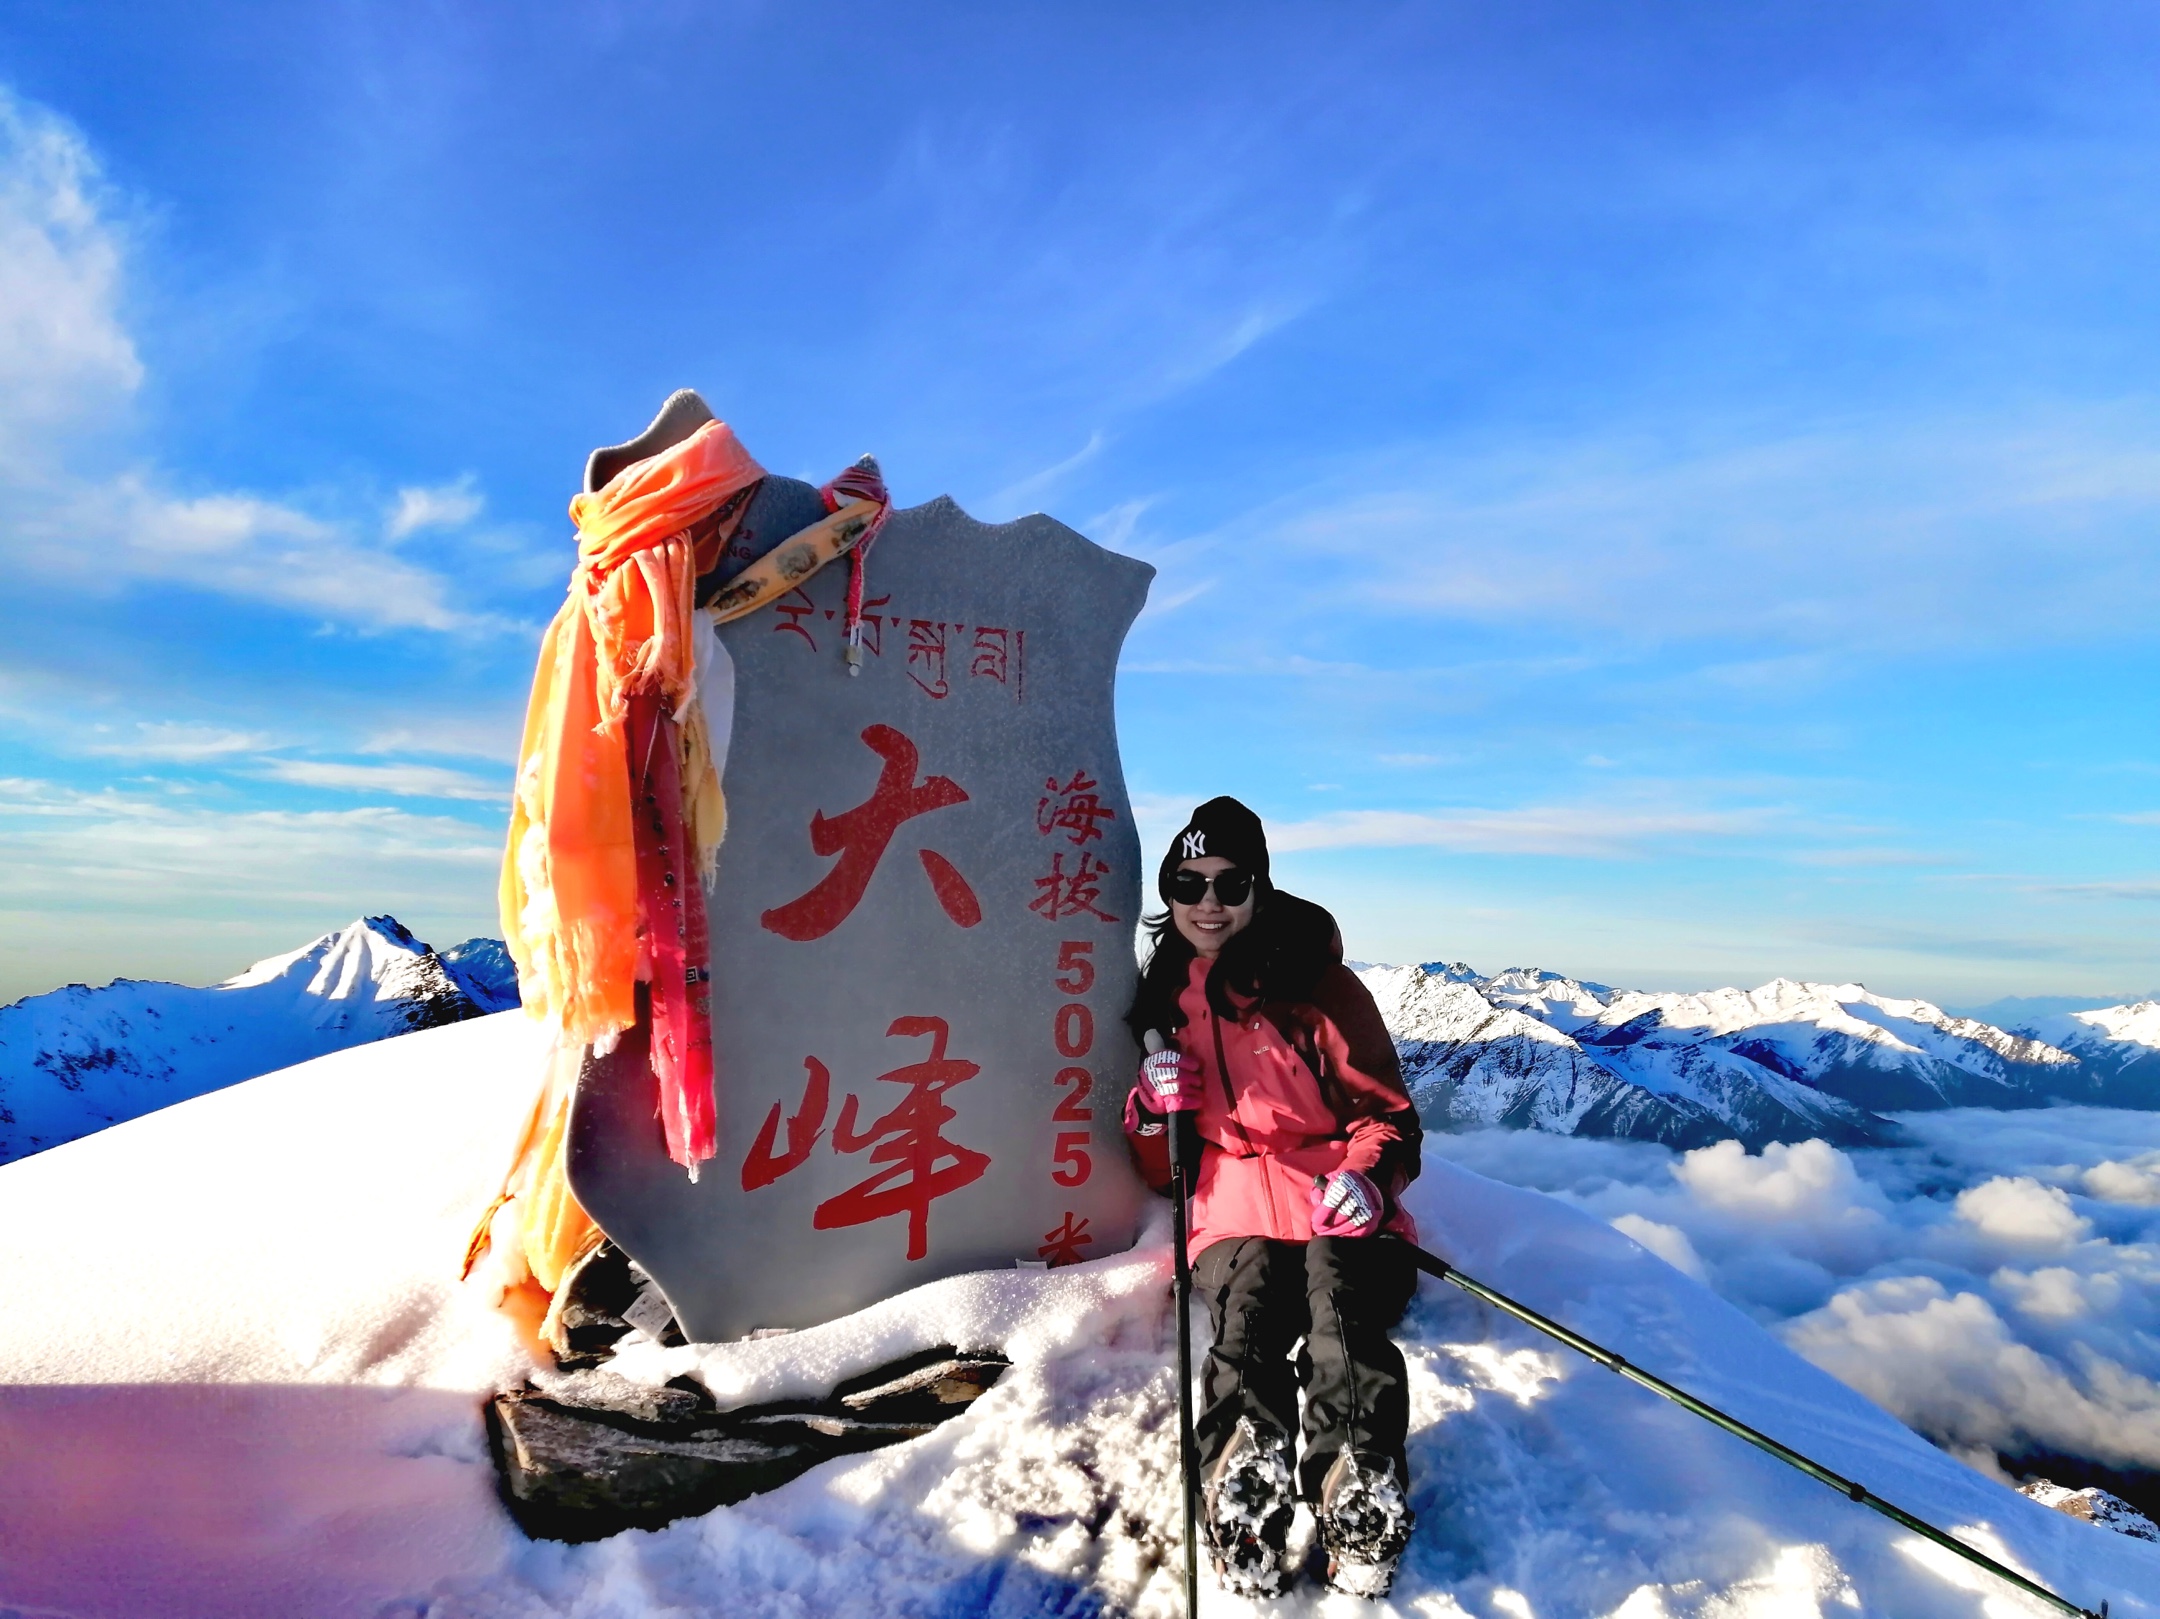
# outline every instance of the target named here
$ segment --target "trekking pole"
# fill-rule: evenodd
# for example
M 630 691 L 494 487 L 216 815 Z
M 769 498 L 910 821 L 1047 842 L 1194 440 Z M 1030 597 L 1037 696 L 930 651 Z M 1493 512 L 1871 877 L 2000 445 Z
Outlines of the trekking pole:
M 1187 1188 L 1180 1111 L 1165 1114 L 1172 1171 L 1174 1289 L 1177 1321 L 1179 1436 L 1187 1619 L 1198 1619 L 1197 1545 L 1196 1522 L 1199 1494 L 1198 1463 L 1193 1414 L 1190 1332 L 1191 1298 L 1191 1272 L 1187 1249 Z M 1143 1043 L 1150 1056 L 1165 1049 L 1167 1043 L 1158 1031 L 1148 1030 Z
M 1627 1362 L 1624 1358 L 1464 1274 L 1418 1246 L 1405 1242 L 1417 1268 L 1478 1298 L 1775 1457 L 1842 1494 L 2050 1604 L 2075 1619 L 2108 1619 L 2109 1603 L 2103 1599 L 2097 1612 L 2081 1607 L 1794 1450 L 1669 1383 Z

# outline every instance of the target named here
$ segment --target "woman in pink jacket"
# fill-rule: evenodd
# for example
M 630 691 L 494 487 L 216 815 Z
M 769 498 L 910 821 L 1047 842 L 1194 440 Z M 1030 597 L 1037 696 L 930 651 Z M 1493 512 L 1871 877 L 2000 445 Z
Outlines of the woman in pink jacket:
M 1195 1121 L 1189 1252 L 1214 1325 L 1197 1422 L 1207 1538 L 1220 1582 L 1243 1595 L 1272 1595 L 1285 1587 L 1284 1545 L 1298 1495 L 1314 1505 L 1334 1589 L 1384 1595 L 1412 1525 L 1404 1447 L 1409 1412 L 1403 1358 L 1388 1336 L 1415 1290 L 1416 1269 L 1392 1234 L 1416 1239 L 1398 1193 L 1417 1173 L 1421 1128 L 1402 1084 L 1395 1048 L 1366 989 L 1342 963 L 1340 937 L 1327 911 L 1271 886 L 1265 834 L 1258 817 L 1235 799 L 1220 796 L 1197 808 L 1163 860 L 1157 885 L 1169 911 L 1151 922 L 1153 946 L 1129 1020 L 1138 1036 L 1154 1030 L 1172 1044 L 1146 1061 L 1126 1109 L 1126 1128 L 1143 1173 L 1158 1189 L 1170 1183 L 1165 1113 Z

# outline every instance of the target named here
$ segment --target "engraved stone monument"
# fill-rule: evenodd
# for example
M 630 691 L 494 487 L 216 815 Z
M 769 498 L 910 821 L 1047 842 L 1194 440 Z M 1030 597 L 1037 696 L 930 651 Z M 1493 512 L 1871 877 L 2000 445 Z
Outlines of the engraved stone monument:
M 920 1283 L 963 1271 L 1095 1259 L 1131 1245 L 1142 1200 L 1117 1117 L 1137 1056 L 1121 1019 L 1133 991 L 1142 872 L 1113 726 L 1114 669 L 1154 571 L 1040 515 L 986 526 L 943 498 L 893 514 L 869 556 L 859 675 L 842 659 L 847 567 L 830 566 L 772 607 L 712 631 L 702 686 L 728 803 L 728 830 L 708 896 L 720 1151 L 693 1183 L 665 1154 L 639 1029 L 586 1068 L 571 1121 L 569 1183 L 586 1210 L 663 1288 L 685 1334 L 703 1342 L 828 1320 Z M 739 559 L 822 514 L 810 486 L 770 477 L 729 554 Z

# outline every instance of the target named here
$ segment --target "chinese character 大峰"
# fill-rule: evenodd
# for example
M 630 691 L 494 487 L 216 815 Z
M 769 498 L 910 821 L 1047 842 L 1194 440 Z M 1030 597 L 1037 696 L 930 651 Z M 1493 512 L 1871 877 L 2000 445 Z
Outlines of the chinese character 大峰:
M 989 1155 L 947 1140 L 941 1132 L 956 1116 L 944 1094 L 979 1074 L 979 1064 L 947 1056 L 949 1025 L 939 1017 L 900 1017 L 890 1024 L 887 1037 L 931 1037 L 930 1056 L 878 1076 L 879 1081 L 905 1085 L 908 1090 L 892 1109 L 858 1134 L 854 1129 L 859 1101 L 850 1092 L 832 1134 L 835 1151 L 848 1155 L 868 1149 L 869 1163 L 884 1166 L 860 1183 L 818 1204 L 812 1219 L 815 1230 L 835 1230 L 905 1213 L 908 1220 L 906 1258 L 917 1261 L 927 1253 L 927 1220 L 932 1201 L 977 1181 L 992 1162 Z
M 803 1100 L 797 1111 L 786 1119 L 787 1147 L 784 1153 L 774 1151 L 782 1119 L 782 1103 L 774 1102 L 741 1170 L 741 1188 L 747 1192 L 761 1189 L 806 1163 L 823 1129 L 829 1099 L 830 1071 L 814 1056 L 805 1058 L 807 1075 Z
M 838 855 L 838 861 L 814 887 L 794 900 L 761 913 L 764 928 L 799 943 L 822 938 L 846 921 L 860 902 L 898 827 L 913 817 L 968 801 L 968 794 L 946 776 L 934 775 L 915 781 L 920 751 L 913 741 L 889 725 L 873 724 L 861 732 L 861 740 L 885 761 L 868 800 L 833 817 L 817 811 L 810 824 L 812 851 L 821 856 Z M 971 928 L 981 921 L 981 905 L 969 884 L 952 862 L 931 849 L 917 851 L 938 903 L 953 923 Z

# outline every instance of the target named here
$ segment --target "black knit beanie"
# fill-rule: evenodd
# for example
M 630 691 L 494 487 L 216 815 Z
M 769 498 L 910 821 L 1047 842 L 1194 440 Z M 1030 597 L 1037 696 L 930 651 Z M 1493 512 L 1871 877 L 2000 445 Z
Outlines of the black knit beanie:
M 1158 871 L 1158 892 L 1167 903 L 1169 878 L 1185 860 L 1219 857 L 1252 874 L 1266 887 L 1270 861 L 1263 825 L 1258 816 L 1234 797 L 1219 796 L 1193 809 L 1186 826 L 1173 839 Z

